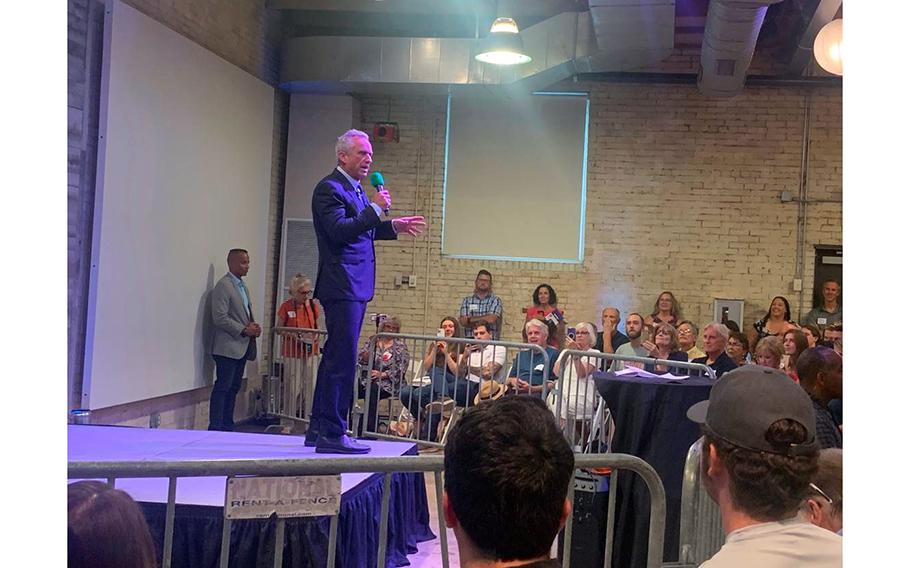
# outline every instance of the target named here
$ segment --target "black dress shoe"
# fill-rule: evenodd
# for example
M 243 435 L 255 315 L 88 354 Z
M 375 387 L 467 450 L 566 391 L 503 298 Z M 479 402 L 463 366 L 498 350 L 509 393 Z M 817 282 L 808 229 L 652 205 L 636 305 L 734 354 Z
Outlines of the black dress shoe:
M 360 444 L 346 434 L 336 438 L 331 438 L 320 435 L 316 442 L 316 453 L 358 454 L 364 454 L 368 453 L 372 450 L 368 445 Z
M 312 427 L 307 430 L 304 443 L 305 447 L 315 447 L 319 436 L 318 431 Z

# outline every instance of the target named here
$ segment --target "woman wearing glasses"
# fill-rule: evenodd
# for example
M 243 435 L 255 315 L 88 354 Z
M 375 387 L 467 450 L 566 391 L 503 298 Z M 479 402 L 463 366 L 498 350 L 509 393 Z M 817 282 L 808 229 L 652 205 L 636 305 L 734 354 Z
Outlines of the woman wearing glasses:
M 686 352 L 690 361 L 697 358 L 705 356 L 705 352 L 700 349 L 696 345 L 699 331 L 697 326 L 692 322 L 688 320 L 684 320 L 677 325 L 677 331 L 680 350 Z
M 282 359 L 276 363 L 273 372 L 280 377 L 284 394 L 283 411 L 292 413 L 296 416 L 305 418 L 309 415 L 303 411 L 303 402 L 311 400 L 312 388 L 307 378 L 314 376 L 315 369 L 307 369 L 307 360 L 319 353 L 318 335 L 312 332 L 296 331 L 286 328 L 317 329 L 319 313 L 319 308 L 312 298 L 312 281 L 299 273 L 288 283 L 291 297 L 280 305 L 276 318 L 276 327 L 280 328 L 277 333 L 281 338 L 281 349 Z
M 316 329 L 320 310 L 312 298 L 312 281 L 299 273 L 291 280 L 289 288 L 292 297 L 281 304 L 277 316 L 277 327 Z M 315 334 L 305 333 L 290 333 L 283 333 L 283 354 L 285 358 L 303 359 L 318 353 L 318 342 Z
M 580 351 L 588 353 L 601 353 L 592 347 L 596 339 L 596 328 L 588 322 L 579 322 L 575 328 L 575 334 L 566 337 L 565 348 L 558 357 L 553 367 L 554 376 L 562 378 L 557 389 L 550 393 L 548 402 L 552 412 L 558 416 L 561 425 L 574 424 L 572 436 L 573 445 L 583 443 L 588 434 L 590 422 L 596 409 L 598 398 L 598 393 L 591 374 L 596 370 L 598 359 L 575 354 L 570 355 L 567 351 Z
M 748 350 L 749 345 L 747 336 L 741 332 L 731 330 L 726 349 L 727 355 L 739 366 L 747 364 L 751 362 Z
M 675 327 L 668 323 L 658 323 L 655 328 L 654 337 L 653 341 L 642 341 L 642 347 L 649 351 L 649 356 L 658 359 L 684 362 L 688 361 L 688 356 L 686 352 L 679 350 L 679 344 L 677 331 Z M 661 374 L 668 372 L 676 374 L 685 374 L 685 372 L 676 367 L 672 367 L 662 364 L 645 364 L 645 371 Z

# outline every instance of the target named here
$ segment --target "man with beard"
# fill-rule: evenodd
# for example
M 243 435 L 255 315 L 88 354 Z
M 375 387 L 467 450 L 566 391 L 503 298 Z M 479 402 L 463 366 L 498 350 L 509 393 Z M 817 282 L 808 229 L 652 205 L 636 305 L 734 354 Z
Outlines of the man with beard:
M 643 339 L 642 335 L 644 327 L 644 319 L 639 313 L 631 312 L 626 319 L 626 333 L 630 341 L 622 345 L 615 351 L 615 355 L 620 356 L 628 356 L 649 357 L 649 350 L 642 346 Z M 611 368 L 614 372 L 621 370 L 625 367 L 633 367 L 644 368 L 644 363 L 616 360 L 614 360 Z
M 463 298 L 459 313 L 459 322 L 465 331 L 466 337 L 471 337 L 471 329 L 480 322 L 485 324 L 493 339 L 499 339 L 502 316 L 502 300 L 492 292 L 493 279 L 492 275 L 488 270 L 481 269 L 475 279 L 475 289 L 472 295 Z

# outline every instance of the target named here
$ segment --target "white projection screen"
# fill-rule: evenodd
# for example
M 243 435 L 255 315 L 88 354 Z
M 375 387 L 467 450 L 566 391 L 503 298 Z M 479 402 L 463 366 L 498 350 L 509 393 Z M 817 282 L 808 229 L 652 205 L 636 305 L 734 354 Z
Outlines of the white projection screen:
M 226 252 L 231 248 L 244 248 L 250 251 L 251 267 L 248 279 L 255 315 L 262 318 L 269 206 L 274 92 L 273 88 L 194 43 L 116 0 L 106 10 L 98 157 L 82 406 L 95 409 L 181 392 L 211 384 L 211 372 L 207 296 L 215 281 L 226 272 Z
M 442 253 L 453 257 L 579 263 L 583 257 L 588 101 L 586 93 L 541 93 L 522 95 L 480 96 L 450 96 L 448 116 Z

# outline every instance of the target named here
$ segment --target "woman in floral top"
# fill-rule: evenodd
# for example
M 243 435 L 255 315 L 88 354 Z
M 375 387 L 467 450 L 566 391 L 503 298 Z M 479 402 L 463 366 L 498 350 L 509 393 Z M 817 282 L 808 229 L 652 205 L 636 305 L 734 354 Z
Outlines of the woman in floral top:
M 365 343 L 359 353 L 359 361 L 361 368 L 359 396 L 366 399 L 367 384 L 370 389 L 370 404 L 367 410 L 366 423 L 370 431 L 378 431 L 378 401 L 393 396 L 397 397 L 409 364 L 410 357 L 406 344 L 402 339 L 379 336 L 375 342 L 375 351 L 372 368 L 368 368 L 370 361 L 370 343 L 375 336 L 371 336 Z M 380 324 L 379 333 L 400 333 L 400 322 L 397 317 L 388 317 Z M 361 419 L 358 436 L 362 435 L 364 421 Z

